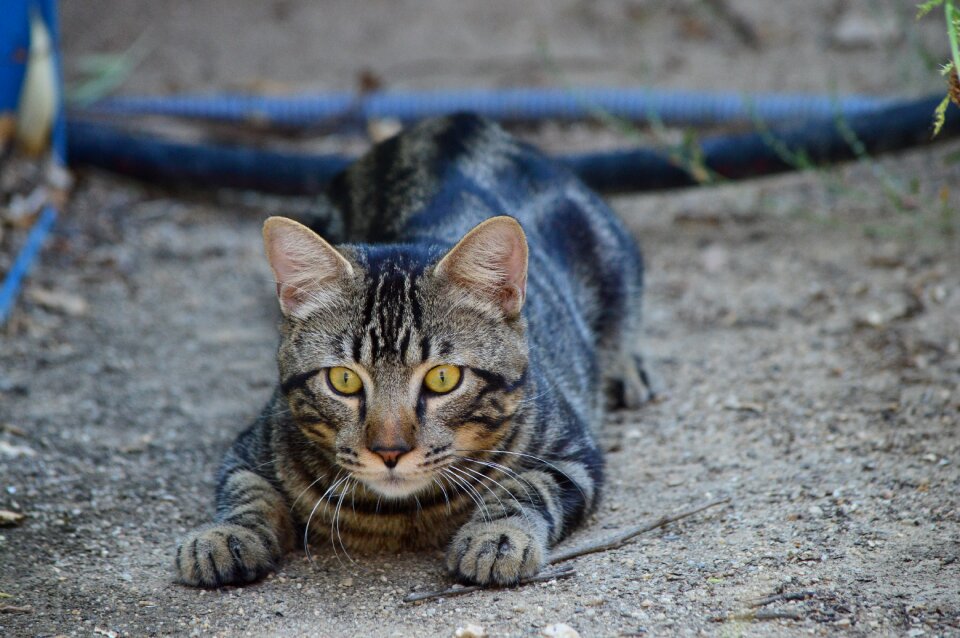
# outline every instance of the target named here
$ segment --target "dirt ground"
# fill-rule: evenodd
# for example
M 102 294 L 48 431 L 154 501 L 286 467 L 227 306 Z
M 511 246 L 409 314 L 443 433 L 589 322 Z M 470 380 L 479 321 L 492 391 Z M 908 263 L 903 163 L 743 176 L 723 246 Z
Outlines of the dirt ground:
M 588 635 L 750 635 L 960 636 L 960 143 L 829 170 L 690 191 L 618 197 L 612 202 L 644 246 L 649 272 L 646 344 L 666 392 L 665 401 L 611 417 L 602 429 L 611 475 L 603 505 L 573 543 L 725 495 L 731 503 L 646 535 L 623 548 L 574 560 L 571 579 L 410 605 L 403 595 L 448 586 L 438 554 L 337 558 L 329 548 L 314 547 L 315 564 L 295 552 L 277 574 L 254 586 L 202 592 L 172 583 L 172 552 L 178 535 L 211 518 L 214 468 L 235 434 L 257 413 L 275 383 L 276 310 L 258 231 L 264 215 L 302 210 L 308 202 L 234 193 L 171 193 L 99 173 L 81 172 L 73 200 L 0 343 L 0 508 L 27 514 L 22 524 L 0 529 L 0 605 L 28 609 L 0 615 L 0 635 L 448 636 L 471 622 L 494 636 L 535 636 L 559 622 Z M 391 87 L 616 84 L 733 90 L 846 92 L 917 95 L 940 86 L 926 59 L 946 58 L 946 39 L 938 20 L 913 25 L 911 2 L 728 0 L 756 39 L 702 2 L 366 2 L 307 2 L 92 0 L 61 4 L 69 78 L 76 78 L 77 55 L 122 50 L 144 32 L 151 51 L 122 89 L 126 93 L 243 88 L 282 90 L 352 88 L 362 67 L 374 71 Z M 624 142 L 598 127 L 546 125 L 523 133 L 552 149 Z M 754 607 L 756 599 L 778 593 L 807 595 Z

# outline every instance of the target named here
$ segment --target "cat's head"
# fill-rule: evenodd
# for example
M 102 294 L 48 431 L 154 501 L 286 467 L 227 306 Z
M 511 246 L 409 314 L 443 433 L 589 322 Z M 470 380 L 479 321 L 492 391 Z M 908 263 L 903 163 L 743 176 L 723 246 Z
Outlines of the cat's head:
M 273 217 L 264 226 L 265 249 L 275 277 L 283 318 L 279 363 L 281 383 L 296 424 L 322 453 L 371 489 L 388 497 L 404 497 L 432 487 L 453 460 L 500 447 L 516 425 L 513 418 L 524 397 L 528 350 L 521 308 L 525 298 L 528 250 L 521 226 L 511 217 L 496 217 L 479 224 L 445 254 L 415 245 L 343 246 L 337 250 L 308 228 L 289 219 Z

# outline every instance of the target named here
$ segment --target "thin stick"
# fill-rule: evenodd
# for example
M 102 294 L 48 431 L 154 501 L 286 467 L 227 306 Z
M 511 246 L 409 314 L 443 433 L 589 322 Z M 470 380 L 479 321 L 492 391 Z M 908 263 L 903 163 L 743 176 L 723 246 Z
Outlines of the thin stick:
M 26 606 L 0 605 L 0 613 L 32 613 L 33 610 L 32 607 Z
M 710 622 L 747 621 L 788 620 L 800 621 L 806 619 L 802 613 L 793 611 L 759 610 L 739 613 L 733 613 L 709 617 Z
M 590 541 L 579 546 L 551 553 L 548 559 L 548 563 L 553 564 L 591 553 L 616 549 L 638 535 L 663 527 L 672 522 L 686 518 L 708 509 L 730 502 L 730 497 L 716 500 L 695 508 L 686 510 L 676 514 L 664 516 L 653 522 L 627 529 L 605 539 Z
M 692 516 L 707 509 L 730 502 L 731 498 L 722 498 L 676 514 L 664 516 L 651 523 L 627 529 L 613 536 L 597 541 L 588 542 L 576 547 L 551 553 L 546 563 L 554 564 L 592 553 L 618 548 L 638 535 L 663 527 L 672 522 Z M 445 590 L 411 594 L 404 598 L 404 602 L 419 602 L 424 600 L 468 594 L 486 588 L 478 585 L 450 588 Z M 572 576 L 575 572 L 570 568 L 562 568 L 555 570 L 545 570 L 534 576 L 520 581 L 519 585 Z
M 818 592 L 813 590 L 804 591 L 784 592 L 756 599 L 750 602 L 750 607 L 761 607 L 775 602 L 784 601 L 803 601 L 817 596 Z
M 741 43 L 755 50 L 759 48 L 760 43 L 758 35 L 752 24 L 745 19 L 742 15 L 733 10 L 725 0 L 706 0 L 706 3 L 720 19 L 728 23 Z
M 444 597 L 449 597 L 467 594 L 483 589 L 487 589 L 488 587 L 477 585 L 469 585 L 471 586 L 456 587 L 440 591 L 417 593 L 412 593 L 404 598 L 403 602 L 409 603 Z M 521 580 L 518 584 L 518 586 L 547 581 L 555 579 L 566 578 L 574 575 L 575 571 L 569 567 L 562 567 L 555 569 L 549 569 L 542 571 L 535 575 Z

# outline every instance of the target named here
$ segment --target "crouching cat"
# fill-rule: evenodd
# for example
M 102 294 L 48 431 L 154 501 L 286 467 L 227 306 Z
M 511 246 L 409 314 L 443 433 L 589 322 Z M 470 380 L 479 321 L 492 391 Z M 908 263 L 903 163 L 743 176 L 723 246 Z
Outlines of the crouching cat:
M 350 550 L 392 552 L 445 545 L 448 572 L 466 583 L 509 585 L 538 572 L 553 546 L 595 507 L 603 480 L 603 462 L 593 431 L 602 421 L 607 389 L 621 405 L 635 406 L 646 393 L 646 378 L 635 350 L 643 266 L 637 245 L 610 209 L 566 169 L 479 117 L 462 115 L 426 121 L 379 145 L 333 181 L 308 227 L 286 218 L 268 218 L 263 235 L 283 317 L 278 358 L 279 386 L 259 418 L 237 438 L 220 468 L 215 521 L 188 534 L 176 549 L 176 568 L 182 583 L 206 587 L 252 582 L 272 571 L 287 551 L 311 538 Z

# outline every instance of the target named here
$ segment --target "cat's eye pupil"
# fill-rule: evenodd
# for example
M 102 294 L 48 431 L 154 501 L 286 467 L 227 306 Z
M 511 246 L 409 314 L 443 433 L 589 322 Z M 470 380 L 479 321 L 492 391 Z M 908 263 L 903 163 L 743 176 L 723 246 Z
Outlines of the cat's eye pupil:
M 341 394 L 350 395 L 359 393 L 363 389 L 363 384 L 360 378 L 349 368 L 337 366 L 329 369 L 328 374 L 329 383 L 335 391 Z
M 457 386 L 461 376 L 461 369 L 453 365 L 441 365 L 433 368 L 428 371 L 424 379 L 424 386 L 430 391 L 436 393 L 446 393 L 452 391 Z

